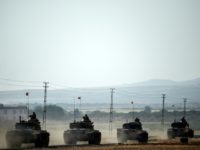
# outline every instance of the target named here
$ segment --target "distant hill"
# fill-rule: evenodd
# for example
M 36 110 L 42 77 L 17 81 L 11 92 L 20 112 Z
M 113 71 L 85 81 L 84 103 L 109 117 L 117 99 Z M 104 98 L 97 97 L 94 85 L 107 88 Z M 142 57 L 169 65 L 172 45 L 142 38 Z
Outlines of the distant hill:
M 135 83 L 131 84 L 127 84 L 126 86 L 171 86 L 186 85 L 200 85 L 200 78 L 196 78 L 196 79 L 184 81 L 176 81 L 170 80 L 158 79 L 154 79 L 142 82 Z
M 170 80 L 155 79 L 151 79 L 153 80 L 150 80 L 142 82 L 134 83 L 126 86 L 165 86 L 174 85 L 178 84 L 178 82 Z
M 136 103 L 140 104 L 144 104 L 161 103 L 161 94 L 164 93 L 166 94 L 166 102 L 171 103 L 178 103 L 182 104 L 182 98 L 187 97 L 189 102 L 195 102 L 193 103 L 200 102 L 200 78 L 186 81 L 182 81 L 160 80 L 155 79 L 143 82 L 131 84 L 121 85 L 115 87 L 114 100 L 115 103 L 130 103 L 130 101 L 134 101 Z M 82 103 L 110 103 L 110 91 L 109 87 L 102 87 L 100 88 L 72 88 L 56 90 L 48 90 L 48 95 L 47 97 L 48 103 L 69 103 L 74 104 L 74 99 L 78 101 L 76 97 L 81 96 L 82 98 Z M 26 90 L 18 90 L 14 91 L 0 91 L 0 103 L 8 104 L 23 103 L 27 102 L 25 94 Z M 43 89 L 39 90 L 30 90 L 30 103 L 43 103 Z

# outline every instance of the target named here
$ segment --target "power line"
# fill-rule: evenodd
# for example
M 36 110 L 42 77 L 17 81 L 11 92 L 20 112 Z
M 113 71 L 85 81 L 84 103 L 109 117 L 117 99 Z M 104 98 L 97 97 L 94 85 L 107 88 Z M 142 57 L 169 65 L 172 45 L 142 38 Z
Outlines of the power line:
M 38 85 L 39 86 L 35 85 L 30 85 L 26 84 L 28 85 L 23 84 L 19 84 L 7 83 L 0 82 L 1 85 L 11 86 L 15 86 L 28 87 L 42 87 Z
M 33 81 L 19 80 L 7 78 L 0 77 L 0 80 L 3 81 L 7 81 L 6 83 L 2 82 L 0 82 L 1 85 L 11 86 L 15 86 L 30 87 L 41 87 L 41 85 L 36 85 L 34 84 L 42 83 L 42 81 Z M 70 88 L 70 87 L 63 85 L 55 83 L 53 83 L 51 84 L 55 86 L 52 87 L 56 87 L 58 89 L 57 87 L 66 88 Z M 17 84 L 19 83 L 27 83 L 25 84 Z
M 22 87 L 28 87 L 26 88 L 30 87 L 34 87 L 37 88 L 42 86 L 37 84 L 42 82 L 38 81 L 25 81 L 12 79 L 0 77 L 0 82 L 1 80 L 0 84 L 3 85 L 9 86 Z
M 51 85 L 53 85 L 57 87 L 66 88 L 71 88 L 69 87 L 68 86 L 55 83 L 51 82 Z
M 17 82 L 30 83 L 41 83 L 43 81 L 30 81 L 18 80 L 6 78 L 0 77 L 0 80 L 8 81 L 13 82 Z

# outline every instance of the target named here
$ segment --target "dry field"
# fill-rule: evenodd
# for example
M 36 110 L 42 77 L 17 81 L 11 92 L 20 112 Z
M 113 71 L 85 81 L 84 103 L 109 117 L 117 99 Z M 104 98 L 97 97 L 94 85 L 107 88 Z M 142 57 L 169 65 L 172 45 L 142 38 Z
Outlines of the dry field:
M 189 145 L 169 144 L 147 144 L 145 145 L 136 144 L 132 145 L 110 145 L 92 146 L 79 146 L 57 147 L 44 148 L 40 150 L 54 150 L 52 149 L 59 150 L 198 150 L 200 149 L 200 145 L 190 144 Z M 38 148 L 37 150 L 39 150 Z
M 200 138 L 198 139 L 190 139 L 188 145 L 184 145 L 180 144 L 178 139 L 172 140 L 164 140 L 168 137 L 166 137 L 166 132 L 164 132 L 160 130 L 159 131 L 157 127 L 153 130 L 152 125 L 150 126 L 146 125 L 145 130 L 147 130 L 148 131 L 150 136 L 149 143 L 144 145 L 138 144 L 137 142 L 129 141 L 128 144 L 124 145 L 118 145 L 117 142 L 116 133 L 116 129 L 120 127 L 122 123 L 117 123 L 113 125 L 113 130 L 112 134 L 113 135 L 109 134 L 108 128 L 108 124 L 106 123 L 95 123 L 95 128 L 101 131 L 102 133 L 102 142 L 101 140 L 102 145 L 98 146 L 89 146 L 88 147 L 87 142 L 78 142 L 79 145 L 75 146 L 64 146 L 63 134 L 64 130 L 68 129 L 69 122 L 51 122 L 49 121 L 47 125 L 47 129 L 50 133 L 50 144 L 49 142 L 50 147 L 41 149 L 44 150 L 54 150 L 52 149 L 61 150 L 132 150 L 130 149 L 137 150 L 200 150 Z M 5 139 L 5 134 L 7 129 L 3 129 L 5 130 L 1 130 L 0 139 L 0 148 L 6 148 Z M 23 148 L 30 148 L 33 146 L 26 146 L 26 144 Z M 195 131 L 196 134 L 200 135 L 200 131 Z M 60 146 L 53 146 L 55 145 L 62 145 Z M 9 129 L 11 129 L 10 126 Z

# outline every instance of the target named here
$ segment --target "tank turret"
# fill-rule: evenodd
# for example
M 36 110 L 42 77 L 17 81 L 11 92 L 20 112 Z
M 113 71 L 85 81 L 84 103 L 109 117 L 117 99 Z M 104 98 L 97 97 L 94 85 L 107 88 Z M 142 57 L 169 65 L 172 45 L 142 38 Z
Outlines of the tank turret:
M 29 116 L 31 118 L 27 121 L 25 120 L 21 120 L 21 116 L 19 119 L 19 123 L 18 121 L 15 125 L 15 129 L 13 130 L 7 131 L 6 136 L 6 142 L 8 147 L 11 148 L 20 148 L 22 143 L 34 143 L 36 147 L 47 147 L 49 143 L 49 136 L 50 134 L 45 130 L 41 130 L 41 126 L 39 121 L 36 117 L 36 115 L 33 111 L 33 114 Z
M 28 129 L 37 130 L 41 130 L 41 126 L 39 120 L 36 118 L 36 115 L 33 111 L 33 114 L 29 116 L 31 118 L 27 121 L 23 120 L 21 120 L 21 115 L 19 118 L 19 122 L 15 124 L 15 129 Z M 34 115 L 35 117 L 33 117 Z
M 92 129 L 93 131 L 94 127 L 93 122 L 88 122 L 80 121 L 78 122 L 74 122 L 70 123 L 70 129 L 75 129 L 79 128 Z
M 65 144 L 71 145 L 75 145 L 77 142 L 78 141 L 88 141 L 89 144 L 96 144 L 96 145 L 100 144 L 101 140 L 101 132 L 98 132 L 100 131 L 94 129 L 93 121 L 92 123 L 87 115 L 83 116 L 83 121 L 77 121 L 79 122 L 73 121 L 75 122 L 70 123 L 69 128 L 71 129 L 64 131 L 64 132 L 63 136 Z

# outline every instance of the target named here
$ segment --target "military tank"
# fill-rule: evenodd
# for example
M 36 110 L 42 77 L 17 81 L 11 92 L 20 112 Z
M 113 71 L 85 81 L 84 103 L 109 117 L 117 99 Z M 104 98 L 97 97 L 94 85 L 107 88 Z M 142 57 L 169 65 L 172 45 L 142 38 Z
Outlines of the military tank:
M 36 118 L 36 114 L 34 113 L 28 117 L 30 117 L 29 121 L 21 120 L 21 116 L 18 123 L 15 124 L 15 129 L 13 130 L 7 131 L 6 135 L 6 139 L 7 147 L 10 148 L 20 148 L 22 144 L 27 143 L 34 143 L 35 145 L 35 147 L 47 147 L 49 143 L 49 138 L 50 134 L 45 130 L 41 130 L 41 128 L 39 120 Z
M 147 143 L 148 141 L 148 132 L 143 130 L 142 127 L 142 125 L 139 119 L 137 117 L 134 122 L 125 123 L 123 124 L 123 128 L 118 128 L 117 131 L 117 135 L 118 143 L 122 144 L 127 142 L 129 140 L 135 140 L 139 142 L 140 143 Z
M 77 143 L 77 141 L 88 141 L 88 144 L 99 145 L 101 141 L 101 132 L 97 130 L 94 130 L 94 128 L 93 121 L 92 123 L 87 115 L 86 114 L 83 118 L 83 121 L 77 121 L 79 122 L 73 121 L 75 122 L 70 123 L 69 128 L 71 129 L 64 131 L 64 132 L 63 136 L 65 144 L 70 145 L 76 145 Z
M 190 127 L 189 129 L 189 124 L 187 122 L 184 117 L 180 120 L 182 121 L 174 121 L 171 125 L 171 129 L 170 127 L 167 131 L 168 139 L 173 139 L 177 137 L 180 138 L 180 142 L 182 143 L 186 143 L 188 142 L 188 138 L 193 138 L 194 136 L 194 132 Z

